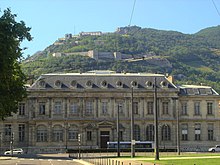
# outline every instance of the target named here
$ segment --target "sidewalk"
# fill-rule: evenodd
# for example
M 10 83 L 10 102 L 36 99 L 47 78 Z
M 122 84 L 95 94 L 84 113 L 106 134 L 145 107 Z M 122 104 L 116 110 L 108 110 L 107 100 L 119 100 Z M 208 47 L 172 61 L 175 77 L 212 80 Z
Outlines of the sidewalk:
M 5 156 L 0 156 L 0 160 L 6 160 L 17 159 L 17 157 L 13 157 Z

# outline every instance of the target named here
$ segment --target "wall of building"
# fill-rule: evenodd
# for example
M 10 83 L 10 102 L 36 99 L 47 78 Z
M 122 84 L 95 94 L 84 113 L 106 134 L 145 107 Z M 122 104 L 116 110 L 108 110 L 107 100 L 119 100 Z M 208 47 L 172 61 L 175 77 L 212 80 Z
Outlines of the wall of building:
M 120 130 L 122 133 L 122 141 L 131 141 L 131 92 L 133 87 L 133 95 L 135 134 L 135 140 L 142 141 L 150 140 L 149 126 L 154 124 L 154 113 L 153 104 L 154 96 L 153 81 L 154 77 L 158 80 L 157 85 L 159 128 L 159 148 L 177 148 L 177 124 L 179 124 L 180 146 L 181 150 L 188 151 L 206 151 L 208 147 L 212 146 L 220 142 L 220 135 L 219 96 L 215 93 L 207 95 L 187 95 L 181 94 L 176 86 L 167 80 L 165 76 L 150 74 L 143 75 L 139 74 L 89 73 L 84 74 L 60 74 L 42 75 L 43 79 L 38 79 L 28 90 L 29 94 L 27 100 L 19 104 L 19 111 L 11 117 L 4 121 L 0 122 L 0 131 L 3 136 L 1 145 L 2 151 L 10 147 L 11 138 L 10 134 L 14 133 L 13 147 L 21 147 L 25 149 L 25 152 L 33 153 L 46 152 L 60 152 L 69 149 L 78 149 L 78 134 L 81 134 L 81 148 L 102 148 L 105 142 L 103 137 L 107 137 L 109 141 L 117 141 L 116 123 L 118 110 L 119 110 L 120 126 Z M 195 131 L 195 124 L 200 124 L 200 140 L 195 139 Z M 183 125 L 187 125 L 187 139 L 183 139 Z M 195 114 L 195 102 L 200 102 L 199 114 Z M 208 103 L 211 103 L 211 113 L 208 114 Z M 186 102 L 187 107 L 187 111 L 185 114 L 183 107 Z M 57 85 L 57 80 L 61 82 L 60 88 Z M 210 125 L 214 127 L 210 135 Z M 91 81 L 92 86 L 88 86 L 88 81 Z M 118 86 L 120 80 L 124 85 Z M 107 85 L 102 85 L 105 80 Z M 167 133 L 162 130 L 170 130 Z M 77 81 L 77 86 L 73 82 Z M 107 132 L 108 135 L 102 135 Z M 21 129 L 23 124 L 24 130 Z M 210 136 L 214 136 L 210 140 Z M 7 129 L 10 124 L 10 129 Z

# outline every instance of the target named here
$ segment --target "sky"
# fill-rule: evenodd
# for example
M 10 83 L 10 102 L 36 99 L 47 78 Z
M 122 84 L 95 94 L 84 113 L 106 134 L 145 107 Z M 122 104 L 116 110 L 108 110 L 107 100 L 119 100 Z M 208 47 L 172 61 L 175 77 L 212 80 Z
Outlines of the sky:
M 10 8 L 13 14 L 17 14 L 17 21 L 23 20 L 27 26 L 32 28 L 30 32 L 33 38 L 31 42 L 24 41 L 21 46 L 29 48 L 23 52 L 24 58 L 28 55 L 33 55 L 35 52 L 44 50 L 47 47 L 55 42 L 58 38 L 62 38 L 68 33 L 77 34 L 83 31 L 86 32 L 96 31 L 109 32 L 114 32 L 119 27 L 131 26 L 135 25 L 144 28 L 153 28 L 161 30 L 170 30 L 177 31 L 188 34 L 193 34 L 205 28 L 220 25 L 220 0 L 0 0 L 0 16 L 2 16 L 3 12 L 6 8 Z

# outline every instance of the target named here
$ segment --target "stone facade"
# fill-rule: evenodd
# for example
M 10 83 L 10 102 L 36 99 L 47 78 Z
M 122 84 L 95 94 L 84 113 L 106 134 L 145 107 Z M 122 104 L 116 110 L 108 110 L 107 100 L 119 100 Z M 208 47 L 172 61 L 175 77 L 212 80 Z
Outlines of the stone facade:
M 201 86 L 183 86 L 177 87 L 163 75 L 158 74 L 124 73 L 116 73 L 109 71 L 96 71 L 98 72 L 59 74 L 47 74 L 40 76 L 33 85 L 28 88 L 28 95 L 27 99 L 20 103 L 18 113 L 8 118 L 0 123 L 0 131 L 2 134 L 2 141 L 1 146 L 2 150 L 9 149 L 12 133 L 14 137 L 13 147 L 23 147 L 26 152 L 32 153 L 47 152 L 61 152 L 67 149 L 78 149 L 79 134 L 82 148 L 106 148 L 106 141 L 117 141 L 116 121 L 118 110 L 120 121 L 120 137 L 121 141 L 131 141 L 131 101 L 133 98 L 134 134 L 134 139 L 140 141 L 154 141 L 154 106 L 153 108 L 155 78 L 156 82 L 158 101 L 159 127 L 159 144 L 160 148 L 176 148 L 177 144 L 177 125 L 179 125 L 180 145 L 181 150 L 189 151 L 204 150 L 213 145 L 220 143 L 220 137 L 219 95 L 211 87 Z

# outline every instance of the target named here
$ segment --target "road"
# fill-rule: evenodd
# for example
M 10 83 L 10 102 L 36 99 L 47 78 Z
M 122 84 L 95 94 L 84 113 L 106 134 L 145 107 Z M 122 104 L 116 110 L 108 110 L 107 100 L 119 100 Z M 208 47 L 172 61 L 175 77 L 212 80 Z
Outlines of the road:
M 4 160 L 0 160 L 0 165 L 62 165 L 60 164 L 65 165 L 83 165 L 80 163 L 76 161 L 78 160 L 70 160 L 54 159 L 42 159 L 26 158 L 14 158 L 12 159 Z
M 25 155 L 21 155 L 14 157 L 3 157 L 5 156 L 0 157 L 0 165 L 62 165 L 80 165 L 87 164 L 87 163 L 81 160 L 80 160 L 69 158 L 69 155 L 67 154 L 45 154 L 31 155 L 27 155 L 23 154 Z

